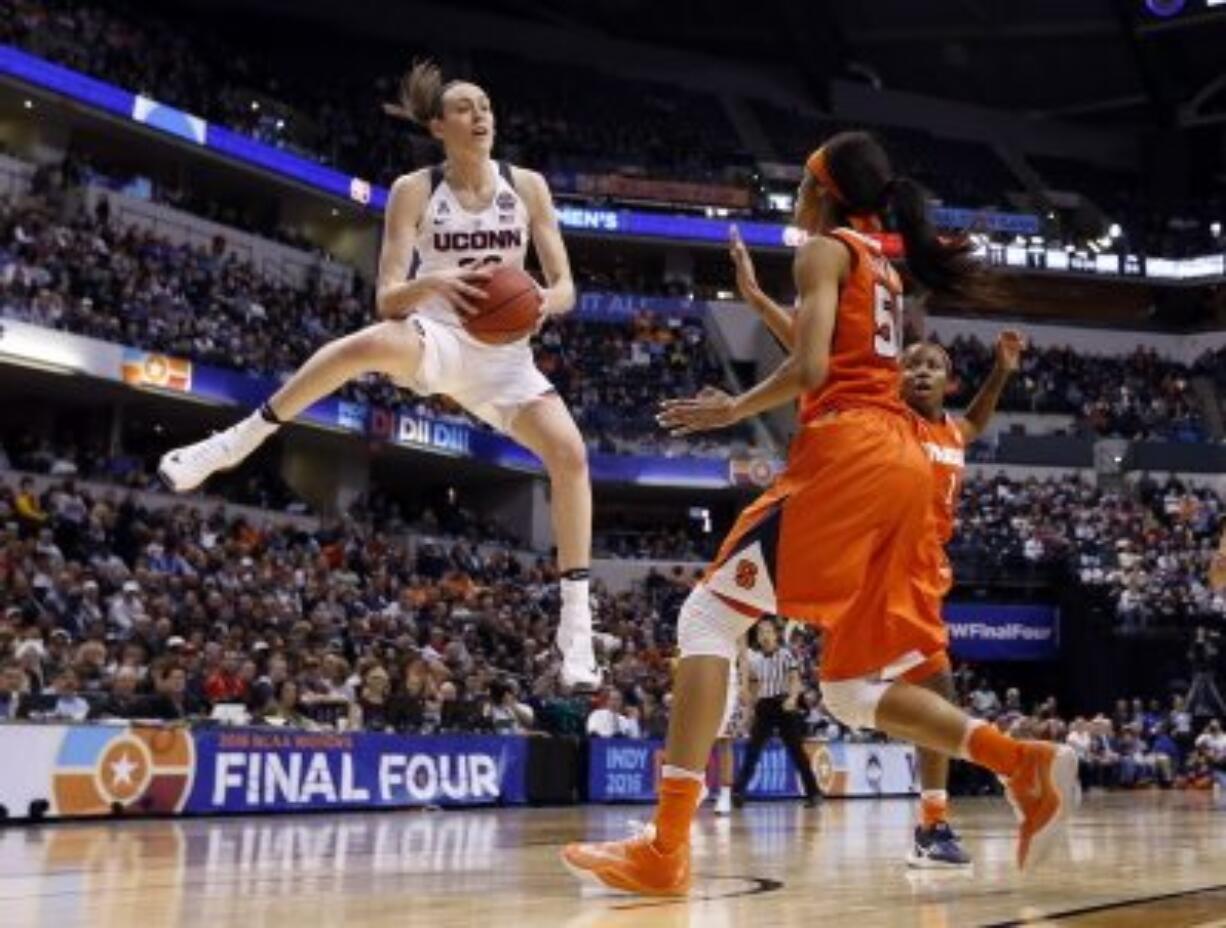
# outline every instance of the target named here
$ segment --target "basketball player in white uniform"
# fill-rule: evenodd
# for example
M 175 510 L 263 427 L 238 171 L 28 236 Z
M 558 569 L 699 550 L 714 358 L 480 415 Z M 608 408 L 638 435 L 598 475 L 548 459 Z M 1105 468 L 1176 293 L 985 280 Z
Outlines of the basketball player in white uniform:
M 562 603 L 557 642 L 563 654 L 562 683 L 589 688 L 600 682 L 592 647 L 589 590 L 591 495 L 585 444 L 565 404 L 535 366 L 528 339 L 505 345 L 487 345 L 469 336 L 460 323 L 495 265 L 522 266 L 530 239 L 535 246 L 547 284 L 543 290 L 543 317 L 570 311 L 576 295 L 548 184 L 540 174 L 493 161 L 494 119 L 487 94 L 477 85 L 462 81 L 443 82 L 438 68 L 429 62 L 417 64 L 402 83 L 400 105 L 388 109 L 425 127 L 444 145 L 445 163 L 403 176 L 393 184 L 387 204 L 377 290 L 378 322 L 322 347 L 260 409 L 236 425 L 195 444 L 169 451 L 161 460 L 159 474 L 175 492 L 192 491 L 214 473 L 236 466 L 282 425 L 349 381 L 369 373 L 381 373 L 422 395 L 442 393 L 535 453 L 543 461 L 552 486 L 553 527 L 558 548 Z

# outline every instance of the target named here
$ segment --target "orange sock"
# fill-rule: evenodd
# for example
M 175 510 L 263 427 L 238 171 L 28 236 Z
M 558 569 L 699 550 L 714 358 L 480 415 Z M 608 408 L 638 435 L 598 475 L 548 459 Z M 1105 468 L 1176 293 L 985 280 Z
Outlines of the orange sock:
M 931 828 L 948 820 L 948 799 L 946 790 L 922 790 L 921 795 L 921 823 L 924 828 Z
M 1002 733 L 992 725 L 979 720 L 973 720 L 970 724 L 966 741 L 965 756 L 973 762 L 1007 778 L 1012 776 L 1020 765 L 1023 748 L 1022 743 Z
M 660 780 L 658 805 L 654 822 L 656 831 L 655 846 L 661 853 L 671 853 L 689 841 L 691 824 L 699 804 L 703 784 L 701 780 L 688 777 L 665 776 Z

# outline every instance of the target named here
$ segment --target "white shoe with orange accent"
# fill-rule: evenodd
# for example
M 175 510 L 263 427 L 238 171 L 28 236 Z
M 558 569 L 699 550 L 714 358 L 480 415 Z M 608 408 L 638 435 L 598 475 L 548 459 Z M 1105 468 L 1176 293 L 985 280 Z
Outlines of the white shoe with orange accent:
M 610 891 L 651 896 L 679 896 L 688 894 L 691 885 L 690 848 L 687 842 L 668 855 L 655 847 L 655 828 L 648 824 L 637 834 L 628 839 L 612 842 L 566 845 L 561 854 L 562 861 L 569 871 L 587 885 Z
M 1020 826 L 1017 850 L 1017 866 L 1023 872 L 1031 870 L 1045 859 L 1065 832 L 1072 813 L 1081 802 L 1077 756 L 1070 746 L 1028 740 L 1023 744 L 1022 764 L 1011 778 L 1003 780 L 1006 797 L 1014 809 Z

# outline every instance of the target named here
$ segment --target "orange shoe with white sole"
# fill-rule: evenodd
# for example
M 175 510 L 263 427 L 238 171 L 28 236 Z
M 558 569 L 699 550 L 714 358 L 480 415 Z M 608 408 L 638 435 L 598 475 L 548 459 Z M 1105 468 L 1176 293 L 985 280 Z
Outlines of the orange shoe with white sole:
M 691 884 L 690 847 L 686 843 L 667 855 L 659 851 L 654 844 L 655 829 L 648 824 L 637 835 L 621 841 L 566 845 L 561 854 L 563 863 L 575 876 L 587 885 L 607 890 L 647 896 L 682 896 L 689 892 Z
M 1028 741 L 1023 743 L 1022 763 L 1014 775 L 1006 780 L 1002 778 L 1006 797 L 1012 806 L 1020 824 L 1017 851 L 1018 870 L 1029 871 L 1044 860 L 1065 832 L 1071 815 L 1080 802 L 1080 786 L 1078 778 L 1078 759 L 1071 747 L 1046 742 Z

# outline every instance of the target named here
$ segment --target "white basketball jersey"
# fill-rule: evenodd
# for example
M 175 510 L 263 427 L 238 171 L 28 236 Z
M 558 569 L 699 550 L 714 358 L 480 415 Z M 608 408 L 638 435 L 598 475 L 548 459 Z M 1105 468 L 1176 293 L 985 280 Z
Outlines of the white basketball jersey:
M 522 269 L 529 242 L 529 217 L 527 208 L 511 181 L 510 165 L 491 161 L 489 169 L 495 173 L 495 193 L 485 210 L 471 211 L 462 206 L 444 177 L 442 164 L 435 166 L 430 173 L 432 191 L 419 226 L 413 275 L 458 267 L 488 265 L 509 265 Z M 430 299 L 417 310 L 419 314 L 455 325 L 460 323 L 455 311 L 445 299 Z

